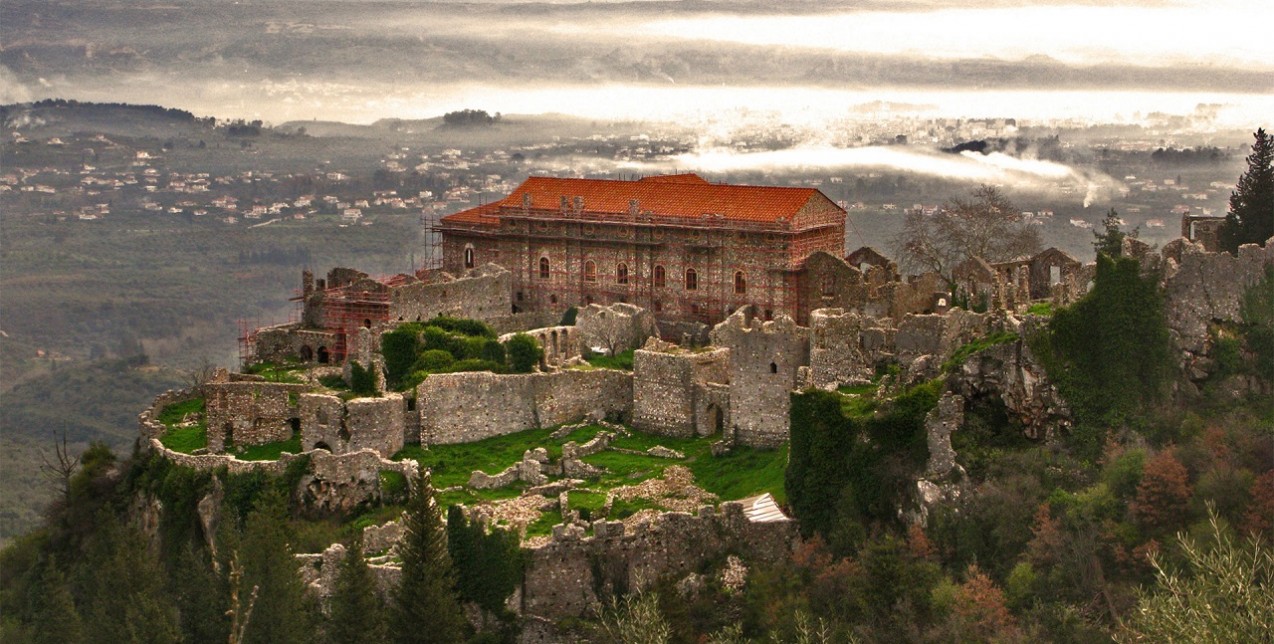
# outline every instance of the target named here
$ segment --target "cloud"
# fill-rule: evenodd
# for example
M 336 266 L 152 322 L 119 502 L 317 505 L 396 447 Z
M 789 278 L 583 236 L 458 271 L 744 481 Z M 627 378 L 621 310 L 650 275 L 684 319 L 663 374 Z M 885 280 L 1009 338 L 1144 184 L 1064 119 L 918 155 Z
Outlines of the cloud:
M 1118 182 L 1106 175 L 1050 161 L 1018 157 L 999 152 L 984 155 L 973 152 L 951 154 L 904 146 L 842 148 L 822 145 L 803 145 L 781 150 L 750 152 L 718 147 L 675 156 L 666 161 L 651 163 L 619 164 L 618 169 L 645 173 L 692 170 L 710 174 L 736 173 L 753 171 L 778 173 L 819 171 L 823 172 L 884 171 L 927 176 L 961 181 L 1005 185 L 1021 190 L 1050 191 L 1066 187 L 1084 191 L 1092 200 L 1119 186 Z

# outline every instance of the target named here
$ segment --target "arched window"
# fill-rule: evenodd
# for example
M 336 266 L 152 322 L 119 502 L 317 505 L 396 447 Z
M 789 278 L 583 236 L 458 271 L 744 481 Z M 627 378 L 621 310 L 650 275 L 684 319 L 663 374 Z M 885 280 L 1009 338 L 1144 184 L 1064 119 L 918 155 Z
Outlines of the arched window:
M 653 279 L 654 287 L 659 288 L 665 287 L 666 281 L 665 268 L 661 265 L 656 265 L 653 270 Z
M 464 265 L 466 269 L 474 268 L 475 264 L 475 255 L 473 245 L 467 245 L 464 250 Z
M 734 290 L 735 294 L 746 294 L 746 280 L 743 271 L 737 271 L 734 276 Z
M 618 284 L 628 284 L 628 267 L 624 262 L 617 265 L 616 274 L 616 280 Z
M 591 260 L 587 260 L 584 265 L 584 280 L 588 282 L 595 282 L 597 279 L 597 271 L 595 262 Z
M 539 275 L 540 279 L 549 279 L 549 261 L 547 257 L 541 257 L 539 261 Z
M 686 270 L 685 277 L 685 286 L 686 290 L 697 290 L 697 272 L 692 268 Z

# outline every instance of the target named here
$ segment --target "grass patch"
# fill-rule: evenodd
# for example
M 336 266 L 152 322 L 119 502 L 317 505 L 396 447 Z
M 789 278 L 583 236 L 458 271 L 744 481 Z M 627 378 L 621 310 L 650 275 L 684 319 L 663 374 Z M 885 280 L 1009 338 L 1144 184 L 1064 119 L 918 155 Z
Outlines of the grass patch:
M 433 485 L 437 488 L 444 488 L 467 483 L 472 472 L 478 469 L 492 475 L 521 460 L 524 451 L 539 446 L 549 446 L 552 429 L 533 429 L 466 444 L 446 445 L 434 445 L 426 449 L 418 445 L 409 445 L 393 456 L 393 460 L 415 459 L 421 466 L 431 468 Z
M 942 364 L 943 372 L 949 372 L 963 364 L 970 356 L 993 346 L 1015 342 L 1021 338 L 1018 334 L 1005 331 L 993 333 L 961 346 L 955 351 L 951 357 Z
M 701 487 L 724 500 L 733 500 L 769 492 L 780 505 L 786 502 L 784 480 L 788 457 L 788 446 L 775 450 L 767 450 L 742 447 L 736 447 L 730 453 L 720 457 L 706 456 L 697 459 L 689 465 L 697 482 Z
M 285 363 L 281 364 L 270 362 L 260 362 L 248 366 L 244 369 L 244 373 L 262 376 L 266 381 L 280 383 L 300 383 L 304 382 L 299 372 L 305 369 L 305 365 L 298 363 Z
M 158 415 L 157 420 L 165 425 L 170 427 L 183 421 L 188 414 L 195 413 L 202 413 L 205 408 L 205 400 L 202 398 L 194 398 L 189 400 L 168 405 L 161 410 Z
M 658 510 L 662 510 L 663 508 L 651 500 L 645 499 L 622 500 L 616 499 L 612 505 L 609 519 L 614 520 L 621 520 L 631 516 L 642 510 L 651 509 Z
M 544 513 L 535 521 L 527 525 L 525 537 L 546 536 L 551 534 L 553 526 L 562 523 L 562 518 L 560 512 L 556 510 L 552 510 Z
M 301 450 L 301 438 L 299 432 L 294 432 L 292 436 L 287 440 L 257 445 L 247 446 L 232 452 L 237 459 L 248 461 L 254 461 L 277 460 L 282 453 L 300 454 Z
M 633 370 L 634 350 L 631 349 L 612 356 L 604 354 L 594 354 L 586 358 L 589 365 L 595 368 L 604 368 L 631 371 Z
M 161 445 L 178 453 L 192 453 L 196 450 L 208 447 L 206 424 L 201 420 L 196 426 L 170 429 L 160 438 Z
M 1037 302 L 1030 305 L 1027 310 L 1027 314 L 1032 315 L 1051 317 L 1056 310 L 1052 302 Z

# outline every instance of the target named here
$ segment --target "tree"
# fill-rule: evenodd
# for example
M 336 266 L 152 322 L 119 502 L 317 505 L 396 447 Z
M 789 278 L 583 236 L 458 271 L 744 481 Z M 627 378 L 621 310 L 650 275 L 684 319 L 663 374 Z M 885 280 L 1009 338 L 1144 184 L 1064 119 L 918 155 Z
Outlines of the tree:
M 635 593 L 611 601 L 609 605 L 601 614 L 597 626 L 599 641 L 612 642 L 619 644 L 665 644 L 671 640 L 672 630 L 659 608 L 658 597 L 655 593 Z
M 287 524 L 286 499 L 280 491 L 271 488 L 261 494 L 247 518 L 238 555 L 244 567 L 238 590 L 240 597 L 249 598 L 256 592 L 256 599 L 252 607 L 250 621 L 244 631 L 243 642 L 280 644 L 309 642 L 311 638 L 311 608 L 307 603 L 297 564 L 290 545 L 294 538 Z
M 527 373 L 532 372 L 543 357 L 543 351 L 533 336 L 523 333 L 517 333 L 506 342 L 506 349 L 511 369 L 517 373 Z
M 404 532 L 400 545 L 402 564 L 401 582 L 393 594 L 390 622 L 394 639 L 404 644 L 432 642 L 455 642 L 463 639 L 466 623 L 455 594 L 455 575 L 447 548 L 439 507 L 436 503 L 428 472 L 422 470 L 404 513 Z
M 1151 562 L 1156 572 L 1156 586 L 1141 597 L 1133 614 L 1116 635 L 1117 642 L 1248 642 L 1267 641 L 1274 627 L 1274 552 L 1255 537 L 1240 545 L 1222 528 L 1214 511 L 1209 507 L 1212 544 L 1200 544 L 1182 534 L 1176 537 L 1185 559 L 1185 571 L 1179 572 L 1163 567 L 1157 557 L 1152 556 Z
M 1135 229 L 1130 233 L 1126 233 L 1121 230 L 1122 221 L 1113 207 L 1102 221 L 1102 229 L 1093 233 L 1095 238 L 1093 245 L 1097 254 L 1102 254 L 1114 258 L 1122 255 L 1122 245 L 1125 238 L 1138 238 L 1139 230 Z
M 1138 486 L 1136 499 L 1132 507 L 1134 514 L 1141 524 L 1152 530 L 1166 529 L 1183 523 L 1188 506 L 1191 493 L 1186 469 L 1170 450 L 1164 450 L 1146 463 L 1141 480 Z
M 469 522 L 459 505 L 452 505 L 448 510 L 446 531 L 448 550 L 458 575 L 457 593 L 460 600 L 476 603 L 484 609 L 497 614 L 503 611 L 505 600 L 511 595 L 522 579 L 522 558 L 519 539 L 514 532 L 493 527 L 489 530 L 480 522 Z
M 327 639 L 334 644 L 378 643 L 389 641 L 384 606 L 377 591 L 375 579 L 364 557 L 361 540 L 356 540 L 348 549 L 338 569 L 330 602 L 331 610 Z
M 1017 208 L 995 186 L 983 185 L 972 191 L 970 200 L 953 199 L 931 216 L 919 211 L 909 211 L 905 217 L 903 231 L 892 241 L 896 253 L 908 269 L 936 272 L 953 286 L 952 270 L 962 261 L 976 256 L 990 263 L 1003 262 L 1038 252 L 1042 245 L 1038 230 L 1026 222 Z
M 1248 169 L 1241 176 L 1230 198 L 1228 214 L 1218 233 L 1221 249 L 1234 254 L 1240 245 L 1249 243 L 1262 244 L 1274 235 L 1274 140 L 1264 129 L 1258 129 L 1254 135 L 1255 139 L 1251 154 L 1247 157 Z
M 80 585 L 89 596 L 84 615 L 91 627 L 85 629 L 86 641 L 107 644 L 118 642 L 153 643 L 175 643 L 181 641 L 180 617 L 167 592 L 163 570 L 148 551 L 145 539 L 137 530 L 123 524 L 107 510 L 102 510 L 91 544 L 81 563 Z
M 64 577 L 53 560 L 44 560 L 38 584 L 33 588 L 32 608 L 32 642 L 36 644 L 59 644 L 82 641 L 83 630 L 81 620 Z

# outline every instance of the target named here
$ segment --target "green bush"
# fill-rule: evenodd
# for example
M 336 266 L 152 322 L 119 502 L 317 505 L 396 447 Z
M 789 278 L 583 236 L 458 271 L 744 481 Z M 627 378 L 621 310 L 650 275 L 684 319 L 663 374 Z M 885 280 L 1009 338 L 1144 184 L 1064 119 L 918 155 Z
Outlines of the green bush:
M 486 324 L 477 320 L 457 318 L 446 316 L 438 316 L 426 322 L 428 326 L 436 327 L 446 332 L 467 336 L 493 338 L 497 337 L 495 332 Z
M 511 370 L 516 373 L 529 373 L 535 370 L 537 365 L 543 357 L 543 351 L 534 337 L 524 333 L 517 333 L 505 344 Z
M 481 371 L 503 372 L 505 369 L 505 365 L 478 359 L 465 359 L 454 362 L 447 368 L 439 371 L 446 373 Z
M 387 380 L 391 387 L 397 385 L 411 370 L 417 355 L 422 327 L 417 323 L 402 324 L 394 330 L 384 333 L 381 338 L 381 352 L 384 358 Z
M 361 396 L 378 396 L 379 392 L 376 385 L 376 379 L 375 372 L 371 369 L 365 368 L 356 361 L 351 361 L 350 389 L 355 394 Z
M 578 307 L 570 307 L 564 312 L 558 326 L 573 326 L 576 322 L 578 311 Z
M 319 383 L 325 387 L 333 389 L 347 389 L 348 387 L 343 377 L 339 374 L 330 374 L 332 375 L 323 376 L 318 379 Z
M 445 350 L 435 349 L 430 349 L 421 353 L 418 358 L 412 366 L 413 371 L 435 372 L 444 370 L 452 365 L 455 361 L 454 356 Z
M 492 339 L 485 339 L 479 356 L 482 360 L 500 364 L 504 364 L 507 359 L 505 348 L 498 340 Z

